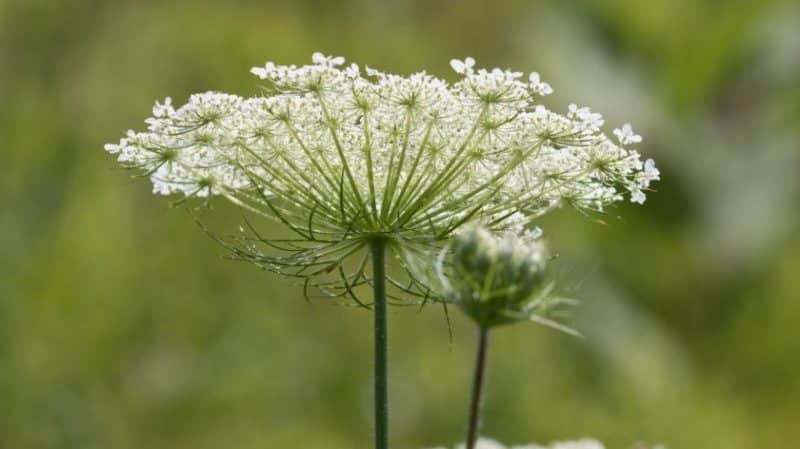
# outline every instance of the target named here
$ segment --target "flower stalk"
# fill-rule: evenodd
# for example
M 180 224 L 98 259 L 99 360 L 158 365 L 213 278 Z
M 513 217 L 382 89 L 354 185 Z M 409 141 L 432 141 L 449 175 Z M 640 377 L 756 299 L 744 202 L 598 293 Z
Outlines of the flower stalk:
M 374 302 L 373 312 L 374 316 L 374 409 L 375 435 L 375 449 L 388 449 L 388 400 L 387 387 L 388 383 L 387 362 L 387 352 L 388 332 L 386 291 L 385 254 L 386 244 L 383 239 L 375 239 L 370 244 L 373 269 L 373 280 Z
M 480 326 L 478 332 L 478 341 L 477 352 L 473 375 L 473 381 L 466 440 L 466 449 L 474 449 L 477 441 L 481 423 L 481 411 L 483 400 L 483 394 L 489 342 L 489 335 L 490 329 L 485 326 Z

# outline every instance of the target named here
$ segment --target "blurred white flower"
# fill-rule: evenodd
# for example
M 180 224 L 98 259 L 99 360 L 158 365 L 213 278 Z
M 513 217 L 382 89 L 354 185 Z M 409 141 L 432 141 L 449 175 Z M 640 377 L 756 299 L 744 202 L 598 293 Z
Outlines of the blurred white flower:
M 555 442 L 550 445 L 550 449 L 604 449 L 604 445 L 597 440 L 589 439 L 580 439 L 582 440 L 571 441 Z
M 655 167 L 655 163 L 653 159 L 647 159 L 644 164 L 644 171 L 640 174 L 638 179 L 640 187 L 644 188 L 649 186 L 650 182 L 660 179 L 660 171 Z
M 543 96 L 550 95 L 553 91 L 552 87 L 548 83 L 541 81 L 540 76 L 538 72 L 532 72 L 529 76 L 529 81 L 531 89 L 537 94 Z
M 471 57 L 468 57 L 463 60 L 453 59 L 450 61 L 450 65 L 453 70 L 458 73 L 464 75 L 471 73 L 473 68 L 475 64 L 475 60 Z
M 332 67 L 343 65 L 345 61 L 344 57 L 338 56 L 335 57 L 331 56 L 326 56 L 319 52 L 314 52 L 312 55 L 312 62 L 317 65 Z
M 631 194 L 630 201 L 633 203 L 642 204 L 645 202 L 646 198 L 645 194 L 640 190 L 636 189 L 634 190 L 633 190 Z
M 268 63 L 263 67 L 255 67 L 251 68 L 250 73 L 255 75 L 264 80 L 267 76 L 267 74 L 274 70 L 274 63 Z
M 516 445 L 507 447 L 494 440 L 485 438 L 480 438 L 476 444 L 476 449 L 605 449 L 604 445 L 597 440 L 589 439 L 584 439 L 572 441 L 555 442 L 546 446 L 536 444 Z M 466 445 L 460 444 L 454 449 L 464 449 Z M 430 449 L 446 449 L 444 446 Z
M 568 110 L 567 117 L 580 122 L 589 129 L 594 130 L 598 130 L 605 123 L 601 114 L 592 112 L 589 107 L 579 107 L 574 104 L 568 104 Z
M 492 439 L 486 438 L 479 438 L 475 445 L 475 449 L 506 449 L 506 447 L 497 441 Z M 456 445 L 456 449 L 465 449 L 465 444 L 462 443 L 457 446 Z
M 621 144 L 625 145 L 633 143 L 639 143 L 642 141 L 642 137 L 634 133 L 632 128 L 629 123 L 625 123 L 621 129 L 614 129 L 613 133 Z

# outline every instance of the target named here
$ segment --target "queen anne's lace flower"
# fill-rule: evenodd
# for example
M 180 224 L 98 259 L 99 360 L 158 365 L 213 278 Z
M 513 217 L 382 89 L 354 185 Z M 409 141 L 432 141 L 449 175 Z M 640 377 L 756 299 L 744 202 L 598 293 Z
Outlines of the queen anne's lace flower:
M 464 75 L 471 73 L 475 64 L 475 60 L 471 57 L 467 57 L 463 61 L 456 59 L 451 59 L 450 64 L 451 68 L 457 73 Z
M 492 230 L 526 229 L 537 217 L 562 204 L 597 212 L 628 195 L 631 201 L 642 203 L 650 183 L 660 177 L 651 160 L 643 163 L 638 153 L 623 146 L 642 141 L 627 124 L 615 132 L 619 143 L 614 143 L 601 131 L 602 115 L 571 104 L 564 116 L 539 105 L 539 98 L 553 91 L 535 72 L 528 75 L 501 69 L 476 69 L 474 59 L 453 60 L 450 65 L 461 78 L 452 84 L 423 72 L 402 77 L 366 67 L 364 76 L 356 64 L 345 67 L 344 58 L 313 54 L 311 66 L 279 65 L 270 62 L 250 71 L 266 83 L 265 94 L 251 99 L 212 91 L 191 96 L 186 104 L 174 108 L 170 99 L 155 104 L 145 132 L 130 131 L 118 143 L 105 146 L 121 163 L 141 170 L 151 179 L 154 193 L 190 197 L 223 197 L 247 210 L 284 223 L 300 237 L 284 248 L 294 251 L 292 258 L 268 258 L 250 244 L 240 246 L 236 254 L 269 269 L 304 271 L 304 275 L 340 268 L 342 257 L 356 253 L 366 240 L 378 236 L 396 244 L 405 256 L 414 243 L 428 244 L 448 238 L 463 223 L 476 220 Z M 364 276 L 360 271 L 347 279 L 354 285 Z
M 475 449 L 605 449 L 604 445 L 597 440 L 589 439 L 584 439 L 572 441 L 555 442 L 548 446 L 544 446 L 536 444 L 518 445 L 507 447 L 495 440 L 487 438 L 480 438 L 476 443 Z M 456 449 L 464 449 L 464 444 L 456 445 Z M 448 449 L 444 447 L 432 448 L 435 449 Z
M 630 124 L 626 123 L 621 129 L 615 129 L 614 134 L 617 138 L 621 144 L 625 145 L 633 143 L 640 143 L 642 140 L 641 136 L 634 133 L 632 128 Z

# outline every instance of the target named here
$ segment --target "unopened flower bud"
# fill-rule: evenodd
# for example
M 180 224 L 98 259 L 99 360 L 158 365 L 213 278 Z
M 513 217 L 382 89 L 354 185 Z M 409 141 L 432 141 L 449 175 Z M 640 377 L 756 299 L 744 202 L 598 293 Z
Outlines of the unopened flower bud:
M 548 257 L 544 244 L 540 241 L 526 240 L 514 234 L 495 236 L 485 229 L 478 227 L 471 227 L 455 236 L 452 245 L 452 273 L 447 282 L 447 293 L 451 300 L 458 304 L 467 314 L 481 326 L 490 327 L 527 319 L 526 307 L 545 286 L 545 273 Z

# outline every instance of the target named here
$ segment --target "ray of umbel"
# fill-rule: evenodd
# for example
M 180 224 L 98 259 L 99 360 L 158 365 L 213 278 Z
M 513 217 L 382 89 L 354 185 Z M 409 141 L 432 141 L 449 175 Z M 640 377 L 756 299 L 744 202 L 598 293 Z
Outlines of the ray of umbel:
M 374 310 L 376 345 L 376 448 L 386 449 L 388 434 L 386 394 L 386 302 L 426 302 L 431 293 L 422 261 L 466 222 L 478 222 L 491 230 L 524 231 L 537 217 L 562 204 L 596 212 L 628 195 L 632 202 L 644 202 L 646 189 L 659 175 L 652 161 L 642 162 L 637 152 L 624 146 L 641 141 L 628 124 L 615 131 L 616 143 L 601 132 L 602 117 L 586 108 L 570 105 L 565 115 L 554 113 L 538 103 L 538 98 L 553 91 L 536 73 L 475 69 L 472 58 L 450 61 L 460 79 L 452 84 L 422 72 L 403 77 L 352 64 L 344 68 L 344 58 L 313 54 L 311 66 L 266 64 L 251 71 L 264 81 L 263 95 L 247 98 L 216 92 L 193 94 L 185 105 L 175 108 L 169 99 L 155 106 L 146 132 L 130 132 L 118 143 L 105 146 L 119 161 L 151 178 L 154 193 L 189 198 L 224 197 L 252 215 L 280 223 L 293 232 L 294 238 L 277 240 L 263 236 L 248 222 L 241 236 L 224 242 L 236 257 L 266 269 L 302 279 L 307 293 L 312 286 L 330 298 L 352 298 L 358 305 Z M 401 275 L 390 275 L 385 269 L 388 253 L 398 256 Z M 359 286 L 373 286 L 374 302 L 363 301 L 356 294 Z

